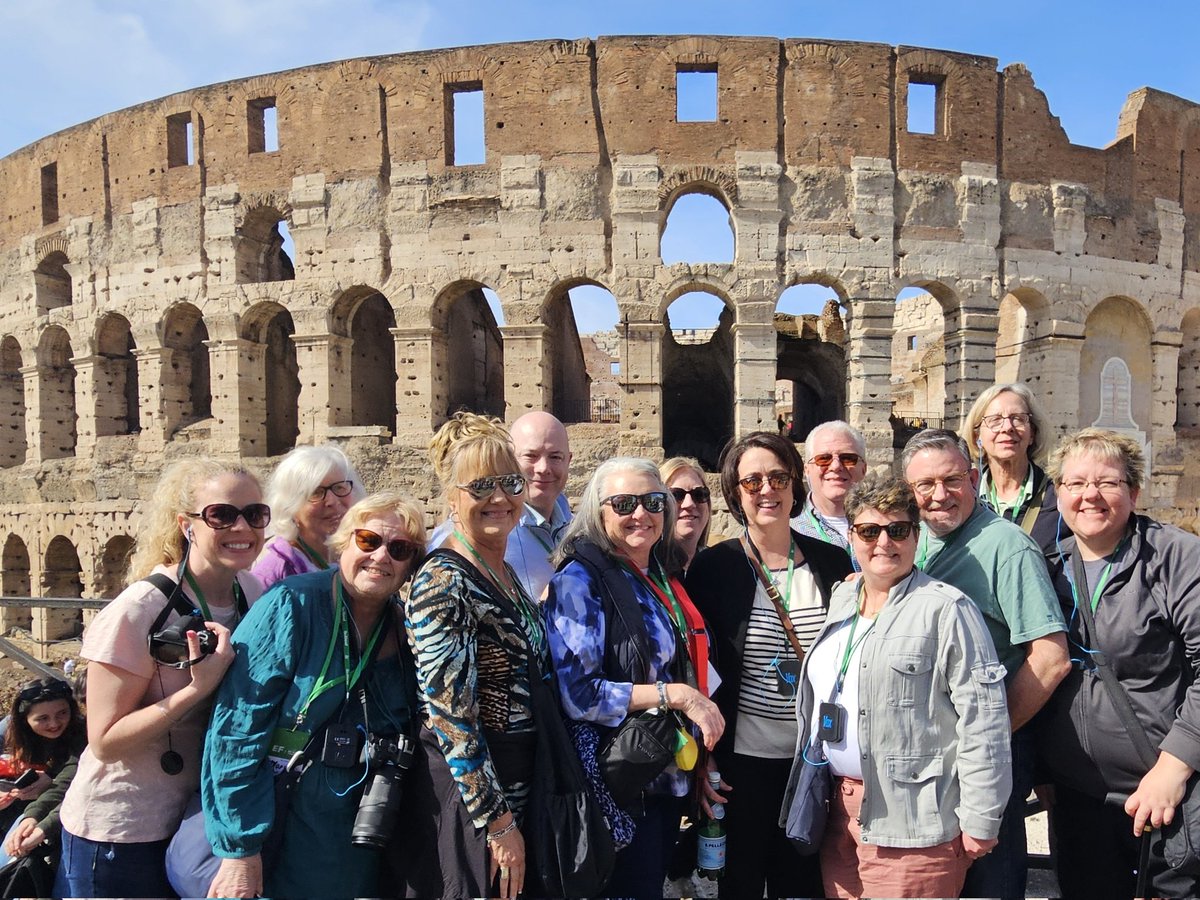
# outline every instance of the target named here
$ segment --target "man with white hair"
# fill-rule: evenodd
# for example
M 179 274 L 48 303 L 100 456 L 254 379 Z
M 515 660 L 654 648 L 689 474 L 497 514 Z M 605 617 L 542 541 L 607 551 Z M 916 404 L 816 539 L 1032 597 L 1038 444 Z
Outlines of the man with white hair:
M 846 515 L 845 501 L 851 489 L 863 479 L 867 472 L 865 442 L 861 433 L 843 420 L 824 422 L 811 430 L 806 441 L 804 474 L 809 490 L 803 509 L 791 520 L 791 527 L 800 533 L 840 547 L 847 552 L 856 571 L 860 569 L 850 548 L 848 537 L 849 522 Z
M 536 601 L 540 599 L 554 571 L 550 557 L 572 516 L 564 491 L 568 475 L 571 455 L 566 427 L 555 416 L 543 411 L 532 411 L 518 418 L 509 429 L 521 473 L 526 478 L 525 507 L 520 520 L 509 536 L 505 558 L 530 597 Z M 454 527 L 448 519 L 435 529 L 428 543 L 430 550 L 439 547 Z

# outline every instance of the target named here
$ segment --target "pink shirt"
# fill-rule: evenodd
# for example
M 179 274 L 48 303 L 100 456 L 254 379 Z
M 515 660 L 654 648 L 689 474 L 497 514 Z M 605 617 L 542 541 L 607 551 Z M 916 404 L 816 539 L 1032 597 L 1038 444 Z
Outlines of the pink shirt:
M 201 752 L 212 698 L 194 707 L 175 724 L 167 735 L 146 742 L 120 760 L 103 764 L 87 748 L 81 757 L 78 770 L 61 807 L 61 822 L 69 833 L 88 840 L 128 843 L 157 841 L 174 836 L 186 805 L 199 786 Z M 81 655 L 90 661 L 106 663 L 149 680 L 138 708 L 148 707 L 190 683 L 190 671 L 158 666 L 150 655 L 147 640 L 149 631 L 168 599 L 148 582 L 140 581 L 129 586 L 97 615 L 84 634 Z M 161 756 L 171 748 L 183 758 L 183 772 L 168 776 L 160 765 Z M 250 604 L 262 593 L 257 579 L 245 572 L 237 576 Z M 235 608 L 213 608 L 214 620 L 232 628 L 236 615 Z M 158 566 L 155 570 L 175 579 L 175 567 Z M 168 625 L 180 618 L 173 611 L 165 621 Z

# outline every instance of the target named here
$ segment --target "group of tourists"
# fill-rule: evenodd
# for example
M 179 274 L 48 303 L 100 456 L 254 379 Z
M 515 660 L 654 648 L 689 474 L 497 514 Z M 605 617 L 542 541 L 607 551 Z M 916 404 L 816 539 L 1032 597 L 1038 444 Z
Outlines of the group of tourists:
M 1121 434 L 1089 428 L 1064 438 L 1048 457 L 1053 431 L 1027 387 L 996 384 L 971 409 L 963 434 L 927 428 L 908 441 L 895 474 L 869 470 L 863 435 L 843 421 L 819 424 L 800 447 L 774 430 L 734 439 L 719 460 L 719 487 L 735 526 L 714 540 L 710 484 L 696 460 L 611 458 L 598 466 L 573 504 L 564 495 L 572 455 L 563 423 L 539 411 L 512 424 L 462 411 L 431 439 L 428 462 L 442 489 L 430 538 L 423 504 L 391 491 L 369 493 L 348 457 L 334 446 L 296 448 L 279 463 L 265 489 L 241 464 L 193 457 L 168 466 L 143 512 L 128 586 L 85 630 L 87 732 L 68 686 L 37 681 L 16 697 L 5 738 L 9 757 L 38 772 L 36 783 L 0 792 L 0 817 L 10 808 L 4 852 L 18 859 L 49 840 L 60 845 L 55 897 L 522 896 L 564 892 L 565 881 L 547 881 L 545 772 L 571 765 L 602 816 L 576 835 L 575 860 L 615 850 L 593 892 L 606 896 L 661 897 L 668 866 L 682 854 L 681 816 L 701 823 L 722 807 L 727 846 L 719 896 L 1025 896 L 1025 804 L 1035 785 L 1050 807 L 1061 889 L 1066 897 L 1132 897 L 1139 870 L 1155 896 L 1195 896 L 1197 878 L 1169 865 L 1165 840 L 1200 767 L 1200 603 L 1200 539 L 1134 512 L 1147 468 L 1141 446 Z M 633 766 L 628 746 L 666 725 L 670 744 L 650 768 Z M 566 743 L 570 760 L 547 750 L 550 735 Z

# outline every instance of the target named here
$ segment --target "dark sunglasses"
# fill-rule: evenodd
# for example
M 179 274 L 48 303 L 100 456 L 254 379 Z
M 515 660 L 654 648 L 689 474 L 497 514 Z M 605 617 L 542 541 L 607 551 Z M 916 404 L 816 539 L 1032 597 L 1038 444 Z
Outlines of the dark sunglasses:
M 866 543 L 873 543 L 877 541 L 881 533 L 886 530 L 889 538 L 893 541 L 904 541 L 919 527 L 916 523 L 905 521 L 891 522 L 887 526 L 871 523 L 856 524 L 848 527 Z
M 68 683 L 58 680 L 54 680 L 46 684 L 38 684 L 25 688 L 17 694 L 18 712 L 25 712 L 35 703 L 69 699 L 72 695 L 72 689 Z
M 321 485 L 314 489 L 309 498 L 309 502 L 322 502 L 326 497 L 327 493 L 332 493 L 338 498 L 349 496 L 353 489 L 353 480 L 342 480 L 326 485 Z
M 710 503 L 711 493 L 707 487 L 701 486 L 689 490 L 676 487 L 670 489 L 672 495 L 678 504 L 682 504 L 689 495 L 697 505 Z
M 605 498 L 601 501 L 601 505 L 609 505 L 616 514 L 624 516 L 633 514 L 640 504 L 649 513 L 656 514 L 664 512 L 666 501 L 666 494 L 660 490 L 639 495 L 635 494 L 616 494 Z
M 814 464 L 823 469 L 829 467 L 832 463 L 835 456 L 843 467 L 848 469 L 858 465 L 862 458 L 859 454 L 846 452 L 837 454 L 827 453 L 822 453 L 814 455 L 808 462 Z
M 786 489 L 793 482 L 793 476 L 785 472 L 774 472 L 764 476 L 757 473 L 738 480 L 738 484 L 747 491 L 753 494 L 759 493 L 763 488 L 765 484 L 769 484 L 772 489 L 779 491 Z
M 234 526 L 240 515 L 252 529 L 263 529 L 271 522 L 271 509 L 266 503 L 253 503 L 242 508 L 226 503 L 216 503 L 205 506 L 198 512 L 190 512 L 184 513 L 191 518 L 199 518 L 213 530 L 223 530 Z
M 418 554 L 420 547 L 415 543 L 407 540 L 393 539 L 386 542 L 386 551 L 393 560 L 400 562 L 411 560 Z M 360 550 L 366 553 L 372 553 L 385 544 L 382 536 L 368 529 L 355 529 L 353 533 L 356 546 Z
M 508 475 L 489 476 L 478 478 L 466 484 L 457 486 L 461 489 L 467 491 L 475 500 L 481 500 L 491 497 L 498 486 L 506 495 L 515 497 L 520 495 L 524 492 L 526 485 L 526 479 L 521 474 L 506 474 Z

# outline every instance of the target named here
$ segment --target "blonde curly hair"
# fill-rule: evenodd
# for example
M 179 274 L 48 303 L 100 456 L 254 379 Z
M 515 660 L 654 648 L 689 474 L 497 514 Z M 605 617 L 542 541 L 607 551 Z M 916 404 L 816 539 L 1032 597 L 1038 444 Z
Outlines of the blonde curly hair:
M 449 499 L 459 485 L 484 476 L 520 473 L 510 434 L 500 419 L 460 410 L 438 429 L 429 445 L 430 461 L 442 488 L 442 499 L 446 515 L 450 512 Z

